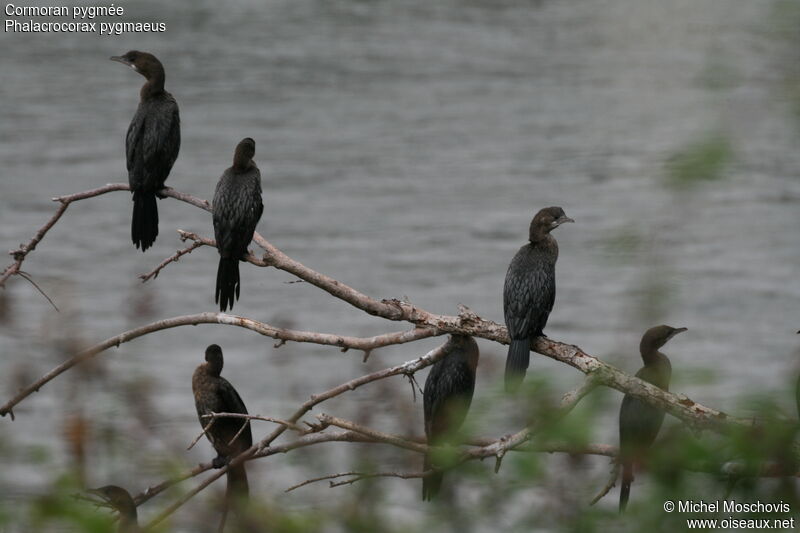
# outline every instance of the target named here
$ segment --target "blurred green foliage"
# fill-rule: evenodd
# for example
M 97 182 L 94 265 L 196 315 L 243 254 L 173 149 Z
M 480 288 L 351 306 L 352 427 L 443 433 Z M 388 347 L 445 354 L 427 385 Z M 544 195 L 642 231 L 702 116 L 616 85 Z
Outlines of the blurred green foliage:
M 668 186 L 677 189 L 687 189 L 704 182 L 716 181 L 724 177 L 726 169 L 733 159 L 734 151 L 730 139 L 724 134 L 716 132 L 694 141 L 679 149 L 666 161 L 665 166 Z

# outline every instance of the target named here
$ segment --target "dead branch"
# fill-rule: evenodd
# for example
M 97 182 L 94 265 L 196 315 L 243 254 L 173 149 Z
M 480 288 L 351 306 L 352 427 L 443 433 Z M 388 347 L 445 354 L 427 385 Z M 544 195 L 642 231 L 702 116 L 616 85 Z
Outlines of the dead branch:
M 271 266 L 285 271 L 372 315 L 395 321 L 407 321 L 424 328 L 433 328 L 440 333 L 455 333 L 475 336 L 505 344 L 509 342 L 506 327 L 483 319 L 464 307 L 458 316 L 437 315 L 400 300 L 376 300 L 330 277 L 315 271 L 292 259 L 275 247 L 256 232 L 253 241 L 266 251 L 260 260 L 248 254 L 248 261 L 259 266 Z M 531 348 L 536 352 L 571 366 L 588 375 L 594 375 L 598 383 L 632 395 L 675 416 L 695 428 L 722 431 L 730 424 L 752 425 L 750 420 L 735 418 L 717 410 L 699 404 L 686 397 L 667 392 L 629 375 L 573 346 L 543 337 L 533 340 Z M 130 190 L 126 184 L 111 184 L 100 188 L 54 199 L 62 204 L 58 211 L 37 233 L 28 244 L 13 252 L 16 261 L 0 276 L 0 286 L 4 285 L 6 279 L 18 270 L 22 262 L 60 217 L 71 202 L 118 190 Z M 162 194 L 209 211 L 212 207 L 209 202 L 171 188 L 164 188 Z M 214 241 L 186 232 L 185 239 L 215 247 Z M 5 415 L 16 402 L 7 404 L 0 409 L 0 415 Z
M 153 270 L 145 274 L 141 274 L 139 277 L 143 283 L 151 279 L 155 279 L 163 268 L 167 266 L 169 263 L 176 262 L 184 255 L 188 254 L 204 244 L 202 242 L 194 241 L 187 247 L 177 251 L 163 261 Z
M 376 472 L 372 473 L 350 472 L 342 472 L 344 473 L 332 474 L 307 480 L 287 488 L 284 492 L 289 492 L 306 485 L 316 482 L 335 479 L 343 477 L 352 477 L 352 479 L 339 482 L 331 482 L 329 486 L 332 488 L 351 484 L 366 479 L 382 477 L 394 477 L 404 479 L 421 478 L 429 474 L 429 472 L 416 472 L 412 473 L 392 472 Z
M 335 346 L 345 349 L 370 350 L 388 345 L 401 344 L 437 335 L 436 330 L 420 328 L 363 338 L 277 328 L 249 318 L 221 313 L 202 313 L 194 315 L 179 316 L 151 323 L 141 327 L 121 333 L 82 351 L 60 364 L 31 384 L 24 388 L 0 408 L 0 417 L 12 412 L 12 409 L 24 399 L 61 374 L 76 365 L 110 348 L 154 332 L 181 326 L 204 324 L 222 324 L 236 326 L 251 330 L 266 336 L 286 341 L 305 342 Z

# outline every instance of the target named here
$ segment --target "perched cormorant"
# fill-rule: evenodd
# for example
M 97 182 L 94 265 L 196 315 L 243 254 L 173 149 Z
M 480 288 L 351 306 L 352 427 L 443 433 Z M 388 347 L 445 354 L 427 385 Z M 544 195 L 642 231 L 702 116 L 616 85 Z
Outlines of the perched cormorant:
M 252 239 L 257 224 L 263 212 L 263 205 L 261 195 L 260 172 L 253 159 L 255 151 L 255 141 L 250 138 L 245 138 L 236 147 L 232 166 L 224 171 L 217 185 L 213 202 L 213 222 L 219 257 L 215 295 L 215 302 L 219 303 L 221 312 L 233 307 L 234 299 L 238 300 L 240 289 L 239 262 L 247 252 L 247 248 Z
M 134 205 L 131 228 L 131 235 L 134 245 L 145 252 L 154 242 L 158 234 L 158 215 L 156 196 L 162 188 L 178 155 L 180 144 L 180 122 L 178 106 L 172 95 L 164 90 L 165 74 L 163 66 L 157 58 L 150 53 L 133 50 L 122 56 L 114 56 L 109 59 L 127 65 L 147 79 L 140 92 L 140 103 L 128 129 L 126 140 L 127 167 Z
M 622 484 L 620 494 L 619 511 L 624 512 L 629 496 L 630 486 L 634 478 L 633 472 L 635 464 L 641 460 L 655 440 L 662 425 L 665 413 L 660 410 L 633 396 L 626 394 L 622 402 L 619 417 L 620 449 L 620 462 L 622 466 Z M 645 365 L 636 373 L 637 377 L 668 392 L 671 376 L 671 365 L 669 359 L 658 350 L 675 335 L 687 330 L 687 328 L 675 328 L 661 324 L 646 331 L 640 342 L 640 353 Z
M 118 529 L 119 533 L 139 533 L 141 530 L 138 524 L 137 511 L 136 505 L 130 494 L 124 489 L 118 486 L 113 485 L 109 485 L 94 489 L 89 489 L 88 492 L 97 496 L 102 500 L 102 504 L 115 510 L 119 513 L 120 520 Z
M 224 364 L 222 351 L 219 345 L 213 344 L 207 347 L 205 354 L 205 362 L 197 367 L 192 378 L 192 386 L 196 408 L 201 426 L 205 428 L 211 420 L 202 416 L 214 413 L 234 413 L 247 414 L 247 409 L 234 387 L 220 375 Z M 218 454 L 212 463 L 215 468 L 221 468 L 233 458 L 252 446 L 252 432 L 247 420 L 232 418 L 215 418 L 213 423 L 206 431 L 206 435 Z M 228 470 L 227 475 L 226 506 L 233 498 L 242 499 L 248 497 L 249 489 L 244 463 Z M 240 431 L 239 437 L 233 440 Z
M 517 389 L 524 377 L 529 364 L 531 341 L 542 334 L 554 303 L 556 289 L 555 280 L 555 266 L 558 256 L 558 246 L 554 237 L 550 235 L 551 231 L 566 222 L 574 222 L 572 218 L 567 217 L 561 207 L 548 207 L 539 211 L 532 220 L 529 230 L 529 242 L 521 247 L 510 263 L 505 279 L 504 290 L 504 317 L 511 341 L 506 362 L 505 379 L 506 390 L 511 392 Z
M 471 403 L 474 391 L 476 372 L 479 356 L 478 346 L 474 339 L 468 336 L 452 335 L 448 340 L 448 354 L 434 364 L 426 380 L 424 390 L 424 416 L 427 441 L 430 446 L 438 446 L 447 443 L 449 437 L 461 427 Z M 437 471 L 423 478 L 422 491 L 422 500 L 429 501 L 438 493 L 442 483 L 443 472 Z M 425 472 L 433 467 L 431 456 L 426 453 L 423 468 Z

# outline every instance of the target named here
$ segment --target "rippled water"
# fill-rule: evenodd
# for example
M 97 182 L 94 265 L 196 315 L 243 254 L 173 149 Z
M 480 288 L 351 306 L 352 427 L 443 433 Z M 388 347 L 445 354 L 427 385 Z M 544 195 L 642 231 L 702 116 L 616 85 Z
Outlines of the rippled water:
M 677 372 L 672 387 L 714 407 L 736 410 L 741 398 L 767 389 L 785 392 L 787 409 L 797 356 L 800 195 L 798 136 L 784 84 L 795 57 L 769 24 L 777 2 L 666 2 L 623 0 L 595 2 L 334 2 L 295 1 L 241 2 L 224 8 L 210 1 L 128 6 L 126 20 L 165 21 L 167 34 L 139 36 L 1 35 L 0 134 L 0 246 L 8 250 L 31 236 L 55 209 L 49 198 L 125 180 L 124 134 L 136 104 L 141 77 L 106 58 L 136 48 L 154 52 L 167 67 L 167 86 L 181 107 L 183 143 L 167 185 L 209 199 L 240 138 L 255 138 L 266 207 L 258 230 L 291 257 L 377 298 L 404 297 L 430 311 L 453 314 L 462 302 L 487 319 L 502 321 L 501 289 L 507 263 L 525 239 L 530 218 L 541 206 L 561 205 L 578 223 L 559 229 L 558 298 L 546 332 L 633 372 L 638 367 L 637 340 L 646 326 L 663 322 L 690 329 L 668 349 Z M 68 460 L 57 438 L 65 398 L 80 398 L 103 425 L 120 425 L 143 439 L 99 449 L 88 471 L 92 485 L 128 475 L 133 489 L 157 482 L 159 457 L 208 460 L 208 444 L 181 452 L 197 432 L 189 379 L 207 344 L 217 342 L 226 351 L 226 375 L 239 389 L 252 412 L 286 416 L 309 395 L 367 371 L 357 355 L 305 344 L 272 349 L 272 341 L 233 327 L 201 326 L 157 333 L 104 354 L 101 375 L 49 385 L 16 409 L 18 421 L 0 420 L 10 443 L 45 443 L 60 463 Z M 212 310 L 216 252 L 200 248 L 143 287 L 136 278 L 180 246 L 175 228 L 212 234 L 209 215 L 173 200 L 160 201 L 161 233 L 153 250 L 141 255 L 129 244 L 130 202 L 127 193 L 115 193 L 73 205 L 24 266 L 62 310 L 57 315 L 29 284 L 16 277 L 5 291 L 11 316 L 0 328 L 0 374 L 4 399 L 19 385 L 14 376 L 35 377 L 56 364 L 75 343 L 92 343 L 158 318 Z M 242 266 L 243 295 L 234 312 L 278 325 L 352 335 L 373 335 L 406 327 L 367 316 L 280 271 Z M 342 495 L 324 488 L 278 494 L 295 481 L 348 467 L 303 468 L 292 462 L 268 460 L 254 468 L 256 490 L 289 508 L 302 509 Z M 719 180 L 677 190 L 667 184 L 670 157 L 718 135 L 732 150 Z M 378 427 L 397 431 L 397 412 L 420 428 L 421 407 L 397 379 L 400 404 L 381 402 L 380 386 L 326 405 L 324 411 L 350 416 L 374 409 Z M 131 417 L 129 399 L 113 399 L 117 380 L 152 381 L 154 419 Z M 476 402 L 492 400 L 506 350 L 484 341 Z M 23 465 L 3 473 L 5 487 L 20 500 L 42 490 L 42 475 Z M 438 344 L 432 340 L 374 353 L 371 369 L 413 358 Z M 534 366 L 563 391 L 581 380 L 575 371 L 537 357 Z M 386 482 L 397 495 L 395 513 L 415 507 L 417 483 Z M 152 465 L 127 464 L 106 457 L 134 447 L 147 447 Z M 485 434 L 511 431 L 516 425 L 500 418 Z M 707 368 L 715 369 L 710 383 L 696 377 Z M 610 428 L 600 440 L 616 442 Z

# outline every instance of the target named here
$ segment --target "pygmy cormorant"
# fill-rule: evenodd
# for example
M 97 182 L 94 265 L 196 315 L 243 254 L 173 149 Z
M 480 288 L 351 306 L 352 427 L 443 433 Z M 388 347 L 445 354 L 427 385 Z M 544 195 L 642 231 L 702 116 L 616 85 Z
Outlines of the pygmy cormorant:
M 119 513 L 120 520 L 118 529 L 119 533 L 139 533 L 141 530 L 138 524 L 137 511 L 136 505 L 133 499 L 126 490 L 118 486 L 113 485 L 109 485 L 94 489 L 89 489 L 88 492 L 99 497 L 102 501 L 101 505 L 109 507 L 115 510 Z
M 619 511 L 624 512 L 629 496 L 630 486 L 634 478 L 633 472 L 635 464 L 641 461 L 656 438 L 664 419 L 665 412 L 631 395 L 626 394 L 622 402 L 619 417 L 620 449 L 620 462 L 622 466 L 622 484 L 620 494 Z M 671 365 L 669 359 L 658 350 L 675 335 L 687 330 L 687 328 L 675 328 L 661 324 L 646 331 L 640 342 L 640 353 L 645 365 L 636 373 L 637 377 L 668 392 L 671 376 Z
M 196 408 L 201 426 L 205 428 L 211 419 L 202 417 L 212 413 L 248 413 L 244 403 L 235 389 L 227 380 L 220 375 L 224 364 L 222 351 L 219 345 L 213 344 L 207 347 L 205 354 L 205 362 L 197 367 L 192 378 L 192 386 Z M 206 435 L 218 454 L 211 464 L 216 468 L 221 468 L 233 458 L 252 446 L 252 432 L 247 419 L 231 418 L 215 418 L 213 423 L 206 431 Z M 242 499 L 248 497 L 249 489 L 244 463 L 228 469 L 227 476 L 226 505 L 233 499 Z M 239 437 L 233 440 L 240 431 Z
M 532 220 L 529 230 L 529 242 L 521 247 L 510 263 L 505 279 L 504 290 L 504 316 L 509 335 L 511 340 L 506 363 L 505 376 L 505 386 L 508 393 L 516 390 L 522 381 L 529 365 L 531 340 L 543 335 L 543 331 L 553 306 L 556 292 L 555 275 L 555 266 L 558 256 L 558 244 L 550 232 L 562 224 L 575 221 L 566 216 L 561 207 L 548 207 L 539 211 Z
M 255 141 L 250 138 L 244 138 L 236 147 L 232 166 L 224 171 L 216 187 L 213 203 L 213 222 L 219 257 L 215 295 L 215 302 L 219 303 L 221 312 L 233 307 L 234 299 L 238 300 L 240 289 L 239 262 L 245 255 L 263 211 L 261 192 L 260 171 L 252 159 L 255 152 Z
M 178 155 L 180 144 L 180 122 L 178 106 L 172 95 L 164 90 L 165 74 L 163 66 L 157 58 L 150 53 L 133 50 L 122 56 L 114 56 L 109 59 L 129 66 L 147 79 L 140 91 L 140 103 L 128 129 L 126 140 L 127 167 L 134 205 L 131 227 L 131 235 L 134 245 L 145 252 L 154 242 L 158 234 L 158 215 L 156 196 L 162 188 Z
M 434 364 L 426 380 L 424 390 L 424 410 L 425 430 L 428 446 L 439 446 L 446 443 L 461 426 L 469 409 L 473 395 L 479 354 L 478 346 L 474 339 L 468 336 L 451 335 L 445 348 L 449 353 Z M 437 471 L 423 478 L 422 491 L 422 500 L 428 501 L 435 497 L 441 487 L 443 476 L 443 471 Z M 423 468 L 426 472 L 434 466 L 430 455 L 426 454 Z

